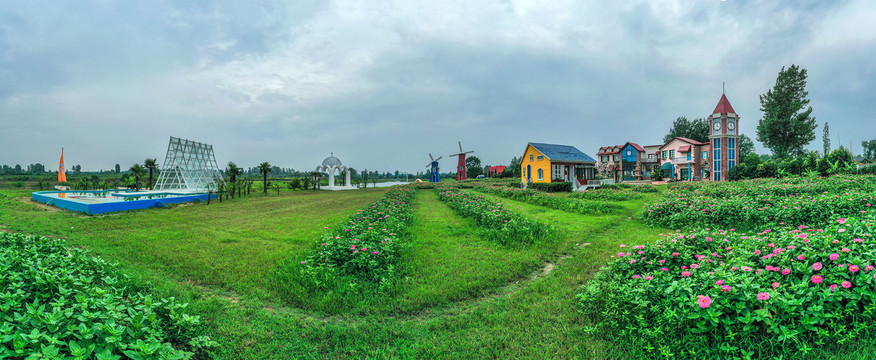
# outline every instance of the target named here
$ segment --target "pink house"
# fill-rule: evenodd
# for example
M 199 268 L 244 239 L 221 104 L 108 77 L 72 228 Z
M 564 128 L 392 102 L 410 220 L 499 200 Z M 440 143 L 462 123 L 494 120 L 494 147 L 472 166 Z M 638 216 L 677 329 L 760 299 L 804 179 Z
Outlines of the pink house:
M 693 180 L 704 180 L 709 179 L 709 159 L 711 149 L 709 143 L 705 143 L 682 137 L 676 137 L 671 140 L 660 148 L 658 154 L 661 163 L 660 170 L 664 179 L 670 179 L 686 181 Z

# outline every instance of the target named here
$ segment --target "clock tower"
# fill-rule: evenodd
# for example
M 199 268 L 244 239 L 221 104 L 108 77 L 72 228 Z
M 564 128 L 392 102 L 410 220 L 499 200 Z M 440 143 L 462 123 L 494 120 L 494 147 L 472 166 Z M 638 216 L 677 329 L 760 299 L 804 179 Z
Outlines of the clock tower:
M 710 167 L 711 171 L 710 178 L 714 181 L 727 181 L 729 172 L 738 162 L 738 139 L 739 135 L 738 130 L 740 117 L 734 111 L 725 94 L 723 94 L 712 114 L 707 118 L 710 126 L 710 135 L 709 137 L 711 146 Z

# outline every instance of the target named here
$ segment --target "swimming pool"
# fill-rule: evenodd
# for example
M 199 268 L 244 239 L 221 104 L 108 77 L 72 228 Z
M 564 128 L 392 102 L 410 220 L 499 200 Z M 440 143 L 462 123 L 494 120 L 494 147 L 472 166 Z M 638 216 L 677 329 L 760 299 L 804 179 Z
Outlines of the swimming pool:
M 200 202 L 207 201 L 207 193 L 183 193 L 148 191 L 135 191 L 124 189 L 113 189 L 111 190 L 95 190 L 91 191 L 79 190 L 53 191 L 43 191 L 31 193 L 33 200 L 64 209 L 89 214 L 97 214 L 120 211 L 138 210 L 156 207 L 166 207 L 170 204 L 196 201 Z M 216 198 L 215 193 L 212 198 Z

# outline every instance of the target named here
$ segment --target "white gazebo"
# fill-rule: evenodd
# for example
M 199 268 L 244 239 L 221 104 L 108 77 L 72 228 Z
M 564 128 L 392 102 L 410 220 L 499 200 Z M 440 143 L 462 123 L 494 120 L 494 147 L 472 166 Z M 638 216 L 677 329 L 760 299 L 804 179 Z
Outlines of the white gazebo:
M 355 187 L 351 186 L 349 169 L 341 163 L 339 159 L 333 156 L 331 152 L 331 156 L 325 159 L 322 163 L 322 165 L 316 167 L 315 171 L 320 172 L 326 172 L 329 176 L 329 185 L 323 189 L 330 190 L 340 190 L 355 189 Z M 343 186 L 335 186 L 334 184 L 335 172 L 344 173 L 345 175 L 345 181 Z

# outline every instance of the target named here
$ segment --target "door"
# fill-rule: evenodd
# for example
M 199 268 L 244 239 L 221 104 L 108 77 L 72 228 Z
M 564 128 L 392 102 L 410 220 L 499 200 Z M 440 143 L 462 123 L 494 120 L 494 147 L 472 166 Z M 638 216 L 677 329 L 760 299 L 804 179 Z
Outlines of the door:
M 531 165 L 527 165 L 526 177 L 527 181 L 527 182 L 531 182 Z

